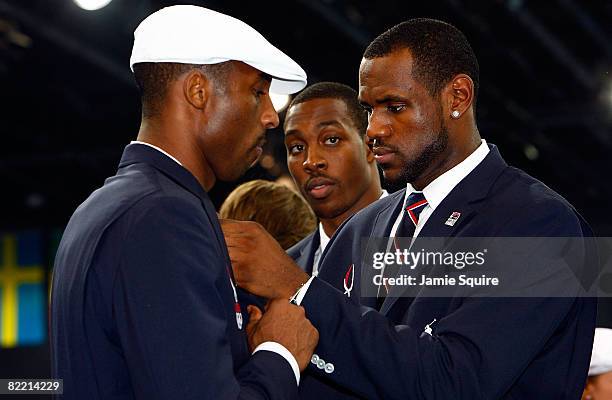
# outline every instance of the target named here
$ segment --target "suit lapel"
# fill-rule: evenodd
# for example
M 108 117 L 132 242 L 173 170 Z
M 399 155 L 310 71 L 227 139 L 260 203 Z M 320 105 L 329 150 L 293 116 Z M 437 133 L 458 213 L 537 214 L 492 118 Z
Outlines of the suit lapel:
M 308 236 L 303 247 L 300 250 L 300 256 L 295 260 L 298 265 L 303 266 L 305 271 L 309 274 L 312 274 L 313 269 L 314 257 L 316 252 L 320 245 L 320 237 L 319 230 L 318 228 Z
M 468 226 L 477 214 L 479 209 L 483 204 L 483 200 L 487 198 L 492 185 L 507 166 L 495 145 L 489 145 L 490 151 L 483 161 L 458 184 L 453 189 L 436 208 L 423 227 L 419 234 L 419 238 L 432 237 L 456 237 L 464 227 Z M 402 293 L 407 289 L 400 286 L 392 287 L 391 292 L 382 305 L 380 312 L 384 314 L 388 313 Z M 450 225 L 445 223 L 454 212 L 461 213 L 454 224 Z M 413 245 L 418 247 L 418 237 Z
M 393 225 L 398 216 L 401 211 L 405 196 L 406 190 L 405 188 L 391 195 L 393 196 L 398 196 L 388 206 L 379 212 L 376 218 L 371 232 L 369 236 L 375 238 L 389 237 Z
M 404 189 L 391 195 L 397 197 L 378 213 L 374 221 L 372 229 L 368 236 L 373 239 L 385 238 L 389 237 L 394 223 L 401 211 L 403 206 L 406 190 Z M 361 276 L 361 281 L 366 282 L 372 282 L 372 280 L 377 271 L 374 271 L 369 265 L 364 272 L 364 267 L 362 264 L 358 276 Z M 361 304 L 372 308 L 376 308 L 377 301 L 377 297 L 361 297 Z M 368 250 L 365 254 L 369 254 Z
M 331 239 L 321 257 L 322 261 L 333 246 L 336 250 L 339 245 L 349 253 L 348 259 L 352 263 L 360 262 L 360 257 L 350 252 L 356 248 L 361 249 L 361 243 L 336 243 L 336 237 L 345 226 L 347 230 L 352 229 L 351 234 L 357 237 L 359 242 L 363 237 L 381 237 L 388 236 L 391 228 L 388 223 L 393 223 L 392 218 L 396 218 L 402 205 L 405 192 L 405 189 L 389 195 L 389 199 L 396 195 L 398 199 L 394 199 L 377 213 L 372 224 L 365 227 L 358 225 L 346 224 L 351 221 L 345 221 L 334 234 Z M 323 272 L 324 263 L 319 263 L 319 274 Z M 324 275 L 326 281 L 331 282 L 335 286 L 337 286 L 333 279 L 327 280 L 328 276 Z M 333 255 L 337 258 L 337 253 Z M 356 229 L 360 232 L 355 232 Z

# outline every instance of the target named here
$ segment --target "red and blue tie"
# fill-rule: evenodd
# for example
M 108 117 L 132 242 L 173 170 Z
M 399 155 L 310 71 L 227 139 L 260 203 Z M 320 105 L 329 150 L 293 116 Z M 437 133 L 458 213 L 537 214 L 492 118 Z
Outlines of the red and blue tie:
M 405 238 L 401 243 L 408 247 L 411 242 L 409 238 L 413 237 L 418 223 L 420 214 L 424 210 L 428 203 L 423 193 L 421 192 L 413 192 L 407 198 L 404 209 L 404 216 L 396 232 L 393 242 L 396 249 L 402 248 L 397 238 Z M 391 264 L 392 265 L 386 265 L 383 273 L 383 277 L 395 277 L 399 272 L 399 266 Z M 384 299 L 379 297 L 378 308 L 380 308 Z M 386 290 L 385 296 L 389 293 L 390 289 L 387 285 L 384 285 Z
M 404 207 L 405 214 L 403 219 L 399 226 L 395 236 L 398 237 L 405 237 L 409 238 L 413 237 L 417 225 L 419 221 L 419 217 L 422 211 L 424 210 L 428 203 L 423 193 L 421 192 L 413 192 L 408 197 Z

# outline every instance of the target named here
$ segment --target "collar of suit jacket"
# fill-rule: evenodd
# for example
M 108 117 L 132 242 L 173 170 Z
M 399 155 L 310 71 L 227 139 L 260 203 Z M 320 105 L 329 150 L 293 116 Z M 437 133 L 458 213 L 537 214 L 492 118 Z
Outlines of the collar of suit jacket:
M 119 164 L 119 168 L 123 168 L 136 163 L 148 163 L 165 175 L 203 200 L 208 200 L 208 196 L 206 192 L 195 177 L 185 168 L 166 155 L 154 148 L 137 143 L 126 146 Z

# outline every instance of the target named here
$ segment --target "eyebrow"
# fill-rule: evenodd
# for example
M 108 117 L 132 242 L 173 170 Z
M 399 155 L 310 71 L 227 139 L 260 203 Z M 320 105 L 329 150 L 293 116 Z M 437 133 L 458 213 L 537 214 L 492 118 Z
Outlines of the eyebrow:
M 406 98 L 401 96 L 395 95 L 388 95 L 384 97 L 376 100 L 375 101 L 376 104 L 382 104 L 390 102 L 406 102 L 409 100 Z M 359 102 L 362 107 L 368 107 L 372 106 L 370 104 L 366 102 L 361 100 Z
M 320 122 L 315 126 L 320 129 L 330 126 L 334 126 L 340 128 L 342 128 L 342 124 L 336 120 L 328 120 Z M 285 133 L 285 138 L 289 137 L 290 136 L 296 135 L 302 133 L 298 130 L 292 129 L 290 130 L 286 130 Z
M 384 97 L 375 101 L 377 104 L 381 104 L 391 102 L 404 102 L 408 100 L 404 97 L 399 96 L 395 95 L 388 95 Z
M 342 128 L 342 124 L 339 121 L 335 120 L 327 120 L 319 123 L 317 125 L 318 128 L 324 128 L 328 126 L 335 126 L 341 128 Z
M 290 136 L 296 135 L 300 133 L 298 130 L 289 130 L 285 131 L 285 138 L 289 137 Z

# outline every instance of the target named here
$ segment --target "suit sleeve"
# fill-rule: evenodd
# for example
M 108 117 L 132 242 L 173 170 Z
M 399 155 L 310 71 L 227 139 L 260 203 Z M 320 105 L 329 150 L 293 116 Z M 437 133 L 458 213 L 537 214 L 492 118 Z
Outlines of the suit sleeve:
M 477 297 L 461 299 L 461 305 L 437 322 L 433 335 L 423 334 L 423 326 L 395 325 L 383 315 L 373 310 L 359 305 L 345 297 L 342 292 L 317 277 L 312 282 L 302 302 L 308 317 L 319 331 L 320 339 L 316 352 L 319 357 L 335 366 L 331 374 L 310 366 L 311 371 L 324 376 L 368 399 L 398 399 L 407 398 L 446 399 L 486 399 L 501 398 L 525 369 L 537 356 L 557 329 L 566 322 L 567 315 L 582 309 L 587 314 L 593 310 L 593 299 L 561 298 L 488 298 Z M 562 216 L 556 215 L 555 222 L 540 230 L 541 236 L 553 236 L 558 223 L 564 235 L 567 225 L 576 226 L 576 218 L 571 214 L 566 222 Z M 329 253 L 325 261 L 333 262 L 333 254 Z M 406 321 L 410 312 L 408 308 L 402 320 Z M 435 301 L 435 299 L 420 299 L 420 301 Z M 552 216 L 550 209 L 544 216 Z
M 138 205 L 141 211 L 129 221 L 129 231 L 125 238 L 119 270 L 114 287 L 113 303 L 116 327 L 129 371 L 136 398 L 159 399 L 284 399 L 297 397 L 297 387 L 291 367 L 282 356 L 268 351 L 257 352 L 240 368 L 235 367 L 227 332 L 228 316 L 227 307 L 233 308 L 233 299 L 226 293 L 221 294 L 218 288 L 224 288 L 229 278 L 223 267 L 214 233 L 202 210 L 191 203 L 177 198 L 157 198 Z

